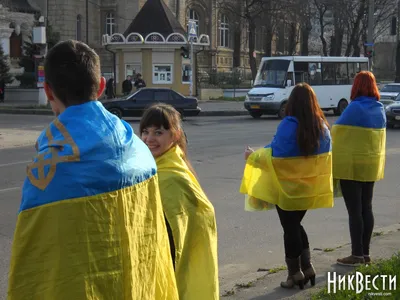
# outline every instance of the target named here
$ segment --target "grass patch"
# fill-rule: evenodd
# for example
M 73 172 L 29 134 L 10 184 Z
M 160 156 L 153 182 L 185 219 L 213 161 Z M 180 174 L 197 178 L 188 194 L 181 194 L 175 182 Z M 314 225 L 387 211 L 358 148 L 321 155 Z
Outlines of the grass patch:
M 332 252 L 336 249 L 330 248 L 326 248 L 322 251 L 327 252 Z
M 242 289 L 246 289 L 252 287 L 254 284 L 255 283 L 251 281 L 247 283 L 242 283 L 234 285 L 237 286 L 235 287 Z
M 214 98 L 210 98 L 210 100 L 220 101 L 224 101 L 239 102 L 243 102 L 245 100 L 245 96 L 232 98 L 221 96 L 223 97 Z
M 285 266 L 278 266 L 280 267 L 273 268 L 268 271 L 269 274 L 273 274 L 281 271 L 287 270 L 287 267 Z
M 381 236 L 385 233 L 382 232 L 373 232 L 373 237 Z
M 232 296 L 236 293 L 235 292 L 232 288 L 232 290 L 226 291 L 225 292 L 222 296 L 223 297 L 227 297 Z
M 369 286 L 370 290 L 365 290 L 365 277 L 363 277 L 364 290 L 357 295 L 355 290 L 351 291 L 345 290 L 337 290 L 336 294 L 330 293 L 329 295 L 327 287 L 326 287 L 316 294 L 312 296 L 312 300 L 349 300 L 347 299 L 356 300 L 374 299 L 376 295 L 372 297 L 371 293 L 382 293 L 382 296 L 387 296 L 387 299 L 400 299 L 400 284 L 398 280 L 400 279 L 400 252 L 391 257 L 390 259 L 378 261 L 371 265 L 359 267 L 349 274 L 354 274 L 355 272 L 359 272 L 365 275 L 371 275 Z M 378 289 L 376 291 L 372 284 L 372 279 L 378 275 L 388 275 L 397 276 L 396 287 L 392 286 L 392 290 L 389 290 L 389 278 L 385 278 L 385 291 L 383 288 L 383 282 L 381 278 L 375 279 L 375 285 Z M 353 285 L 356 286 L 356 281 L 353 279 Z M 338 280 L 337 285 L 338 287 Z

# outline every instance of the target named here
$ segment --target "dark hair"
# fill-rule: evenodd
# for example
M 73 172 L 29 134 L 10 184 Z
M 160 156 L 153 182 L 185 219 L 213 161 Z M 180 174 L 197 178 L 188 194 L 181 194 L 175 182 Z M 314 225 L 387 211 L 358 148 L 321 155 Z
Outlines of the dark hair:
M 305 156 L 313 155 L 320 145 L 320 138 L 324 133 L 324 123 L 329 129 L 329 125 L 318 103 L 316 95 L 312 88 L 307 83 L 300 83 L 295 86 L 289 98 L 286 108 L 286 115 L 294 117 L 298 119 L 297 140 L 301 154 Z
M 44 67 L 45 75 L 45 80 L 55 95 L 66 107 L 81 104 L 96 99 L 100 86 L 101 73 L 100 70 L 100 61 L 99 57 L 95 51 L 85 44 L 81 42 L 72 40 L 69 40 L 56 44 L 46 55 Z
M 174 138 L 178 138 L 177 142 L 176 144 L 180 147 L 184 154 L 184 159 L 191 172 L 196 176 L 196 174 L 190 162 L 187 157 L 187 142 L 186 135 L 182 129 L 181 120 L 181 115 L 176 109 L 169 105 L 165 104 L 154 104 L 147 109 L 144 113 L 141 119 L 139 128 L 140 136 L 145 129 L 150 127 L 163 128 L 167 130 L 170 130 Z
M 366 71 L 362 71 L 357 74 L 354 80 L 354 82 L 352 88 L 351 95 L 350 99 L 353 100 L 361 96 L 372 97 L 379 101 L 380 99 L 380 95 L 378 87 L 376 81 L 375 77 L 372 72 Z

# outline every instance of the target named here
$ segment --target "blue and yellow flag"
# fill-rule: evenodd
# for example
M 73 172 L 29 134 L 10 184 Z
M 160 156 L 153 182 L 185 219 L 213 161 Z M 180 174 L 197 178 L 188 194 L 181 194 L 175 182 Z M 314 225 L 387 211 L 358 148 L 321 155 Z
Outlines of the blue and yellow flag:
M 329 129 L 325 128 L 324 134 L 320 139 L 320 146 L 314 155 L 307 157 L 301 156 L 300 150 L 297 143 L 297 134 L 298 120 L 293 117 L 286 117 L 279 125 L 275 136 L 271 144 L 252 153 L 247 160 L 241 185 L 240 192 L 246 195 L 246 211 L 269 210 L 273 205 L 277 205 L 284 210 L 306 210 L 320 208 L 333 208 L 332 156 L 331 151 L 331 139 Z
M 351 102 L 337 121 L 332 128 L 333 176 L 335 180 L 351 180 L 365 182 L 374 182 L 384 178 L 386 139 L 386 117 L 383 105 L 374 98 L 360 97 Z
M 134 133 L 130 125 L 107 112 L 99 101 L 68 107 L 39 137 L 37 143 L 37 155 L 27 169 L 27 178 L 23 186 L 22 199 L 13 242 L 8 292 L 8 300 L 53 300 L 120 299 L 128 300 L 149 299 L 153 300 L 166 299 L 177 300 L 178 296 L 159 190 L 156 164 L 149 150 Z
M 183 151 L 178 147 L 174 147 L 156 159 L 159 175 L 160 191 L 166 218 L 171 228 L 175 251 L 175 270 L 180 300 L 219 300 L 219 294 L 217 239 L 217 228 L 214 209 L 194 175 L 190 171 L 183 158 Z

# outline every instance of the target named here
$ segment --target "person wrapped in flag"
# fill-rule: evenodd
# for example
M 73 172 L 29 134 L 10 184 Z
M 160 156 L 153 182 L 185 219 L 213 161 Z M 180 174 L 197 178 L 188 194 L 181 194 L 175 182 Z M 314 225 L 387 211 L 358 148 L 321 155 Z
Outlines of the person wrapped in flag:
M 176 277 L 180 300 L 219 300 L 218 258 L 217 239 L 217 227 L 214 208 L 201 187 L 196 177 L 196 173 L 187 157 L 187 150 L 186 137 L 182 128 L 180 113 L 171 106 L 164 104 L 155 104 L 146 110 L 142 117 L 140 124 L 140 131 L 141 137 L 151 151 L 156 160 L 158 170 L 160 191 L 167 227 L 169 233 L 171 249 L 171 260 L 174 264 Z
M 13 241 L 7 300 L 66 300 L 113 299 L 136 300 L 141 299 L 158 300 L 162 299 L 179 300 L 178 295 L 158 185 L 157 167 L 149 149 L 134 133 L 130 125 L 109 113 L 97 99 L 104 90 L 105 82 L 100 73 L 100 61 L 98 55 L 86 45 L 76 41 L 66 41 L 58 44 L 49 51 L 45 60 L 45 92 L 57 117 L 39 136 L 36 146 L 37 153 L 32 163 L 28 167 Z
M 351 255 L 337 260 L 337 264 L 353 266 L 372 262 L 369 255 L 371 238 L 374 226 L 374 219 L 372 207 L 373 194 L 375 182 L 382 180 L 384 176 L 386 141 L 386 116 L 383 104 L 379 102 L 380 96 L 374 75 L 370 72 L 364 71 L 356 75 L 350 96 L 352 101 L 332 127 L 333 178 L 336 184 L 340 189 L 348 212 L 350 235 L 352 247 Z
M 297 285 L 302 289 L 309 280 L 314 286 L 316 273 L 311 261 L 308 236 L 301 223 L 307 211 L 313 209 L 333 207 L 333 192 L 331 138 L 328 123 L 318 104 L 315 93 L 309 85 L 303 83 L 295 86 L 289 98 L 286 108 L 286 116 L 279 125 L 271 144 L 256 151 L 249 148 L 245 151 L 246 164 L 240 190 L 246 197 L 246 210 L 269 210 L 276 207 L 284 233 L 285 258 L 288 270 L 288 279 L 280 284 L 282 288 L 291 288 Z

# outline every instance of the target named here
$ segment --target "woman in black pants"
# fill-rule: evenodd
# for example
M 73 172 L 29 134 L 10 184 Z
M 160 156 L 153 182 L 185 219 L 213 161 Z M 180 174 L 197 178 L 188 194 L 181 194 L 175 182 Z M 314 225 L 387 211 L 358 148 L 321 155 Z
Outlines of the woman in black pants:
M 331 148 L 331 139 L 328 122 L 319 106 L 315 93 L 308 84 L 299 84 L 293 89 L 286 107 L 286 116 L 279 125 L 276 133 L 270 145 L 256 151 L 249 148 L 245 151 L 246 165 L 240 191 L 258 201 L 275 205 L 284 234 L 285 261 L 287 265 L 288 275 L 285 281 L 281 282 L 281 288 L 292 288 L 297 285 L 302 289 L 309 280 L 313 286 L 315 282 L 316 272 L 311 262 L 309 242 L 306 232 L 301 223 L 308 210 L 333 207 L 332 171 Z
M 386 117 L 384 107 L 379 101 L 380 97 L 374 75 L 370 72 L 361 72 L 356 76 L 353 86 L 351 96 L 352 101 L 332 128 L 333 178 L 339 181 L 341 190 L 349 216 L 349 225 L 352 248 L 352 252 L 350 256 L 338 259 L 337 263 L 342 265 L 355 266 L 371 262 L 370 253 L 370 243 L 374 225 L 374 220 L 372 204 L 374 185 L 376 181 L 383 179 L 384 175 L 386 135 Z

